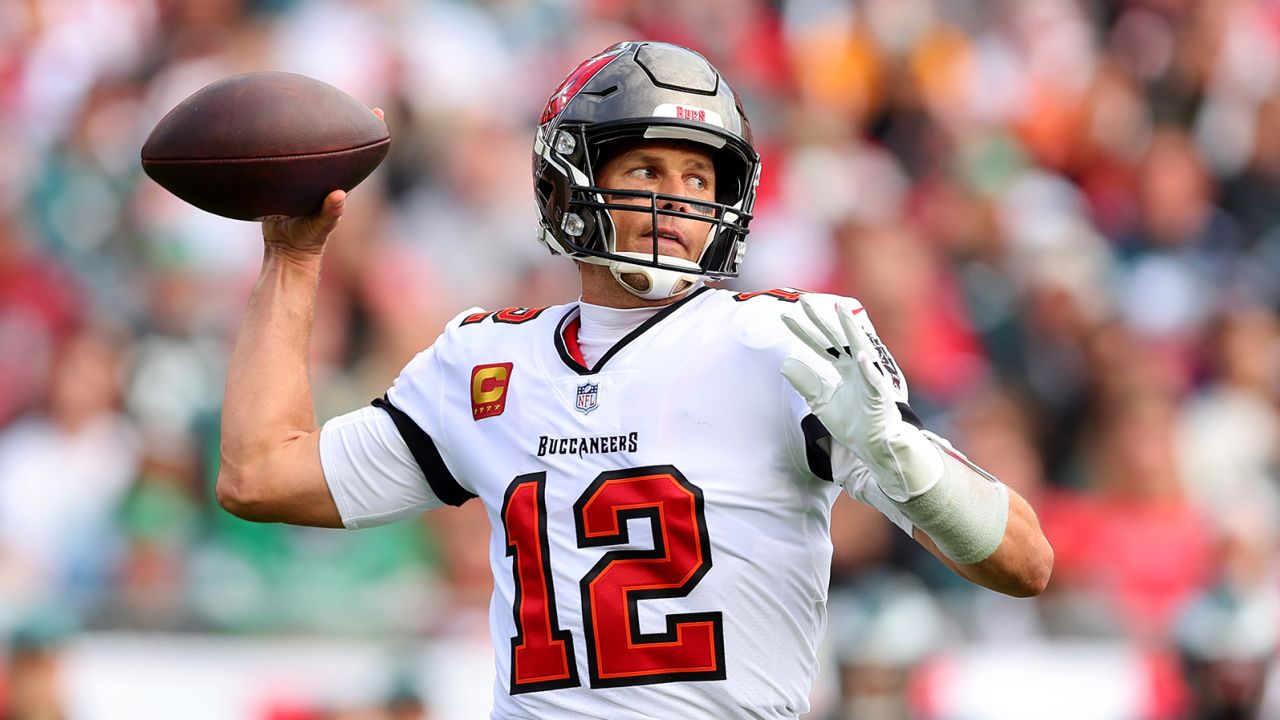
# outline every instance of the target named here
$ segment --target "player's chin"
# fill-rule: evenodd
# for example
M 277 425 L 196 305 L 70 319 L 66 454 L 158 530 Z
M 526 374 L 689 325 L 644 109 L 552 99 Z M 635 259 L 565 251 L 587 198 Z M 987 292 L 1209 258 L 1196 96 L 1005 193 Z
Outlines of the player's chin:
M 691 260 L 693 254 L 690 248 L 679 242 L 664 239 L 660 241 L 658 246 L 660 255 L 677 258 L 684 260 Z

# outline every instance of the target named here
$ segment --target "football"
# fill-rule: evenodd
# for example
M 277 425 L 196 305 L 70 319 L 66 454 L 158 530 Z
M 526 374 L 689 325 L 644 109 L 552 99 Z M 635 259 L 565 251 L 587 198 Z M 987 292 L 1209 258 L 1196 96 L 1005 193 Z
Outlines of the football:
M 256 220 L 269 217 L 306 215 L 318 211 L 326 194 L 336 189 L 351 190 L 377 167 L 388 151 L 391 142 L 387 126 L 360 102 L 335 87 L 303 75 L 281 72 L 257 72 L 228 77 L 206 86 L 178 104 L 153 128 L 140 153 L 145 174 L 181 199 L 211 213 L 242 220 Z

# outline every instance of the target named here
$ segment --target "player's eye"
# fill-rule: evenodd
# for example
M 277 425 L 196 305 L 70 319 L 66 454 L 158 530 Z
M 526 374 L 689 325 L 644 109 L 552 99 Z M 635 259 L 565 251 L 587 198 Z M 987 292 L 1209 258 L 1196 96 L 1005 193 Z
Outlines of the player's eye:
M 645 180 L 652 180 L 657 178 L 657 174 L 653 167 L 648 166 L 634 168 L 629 174 L 634 177 Z
M 708 186 L 707 180 L 701 176 L 695 175 L 690 175 L 687 182 L 693 189 L 700 191 L 705 191 Z

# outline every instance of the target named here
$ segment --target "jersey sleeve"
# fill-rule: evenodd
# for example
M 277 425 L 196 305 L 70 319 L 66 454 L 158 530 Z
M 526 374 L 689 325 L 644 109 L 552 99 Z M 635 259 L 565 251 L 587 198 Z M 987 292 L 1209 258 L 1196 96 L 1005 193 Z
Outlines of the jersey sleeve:
M 440 395 L 448 380 L 438 356 L 450 340 L 450 330 L 479 308 L 471 308 L 451 320 L 442 336 L 407 364 L 384 397 L 373 400 L 372 406 L 328 420 L 320 432 L 321 460 L 325 477 L 346 527 L 354 529 L 387 523 L 443 505 L 459 505 L 476 496 L 452 473 Z
M 320 452 L 324 475 L 345 527 L 355 529 L 385 524 L 443 505 L 443 501 L 435 494 L 389 414 L 375 407 L 367 407 L 330 419 L 321 429 Z
M 845 492 L 851 497 L 876 509 L 908 535 L 913 535 L 914 525 L 881 489 L 868 468 L 849 450 L 838 443 L 830 443 L 830 462 L 835 476 Z

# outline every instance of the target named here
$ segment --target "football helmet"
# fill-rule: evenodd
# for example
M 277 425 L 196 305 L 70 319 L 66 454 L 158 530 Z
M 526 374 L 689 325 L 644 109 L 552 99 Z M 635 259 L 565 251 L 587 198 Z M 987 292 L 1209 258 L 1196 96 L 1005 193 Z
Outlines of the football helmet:
M 533 173 L 540 220 L 539 239 L 553 252 L 584 262 L 608 266 L 620 284 L 638 297 L 654 300 L 683 295 L 706 279 L 736 277 L 742 260 L 760 172 L 760 158 L 753 146 L 749 124 L 738 96 L 703 56 L 679 45 L 651 42 L 622 42 L 579 64 L 554 91 L 541 116 L 533 150 Z M 595 177 L 604 147 L 618 140 L 688 140 L 710 148 L 716 175 L 715 203 L 645 191 L 600 188 Z M 708 237 L 696 262 L 658 253 L 658 216 L 686 217 L 709 223 Z M 619 252 L 610 211 L 642 212 L 652 217 L 654 245 L 649 252 Z M 608 201 L 609 196 L 648 199 L 637 204 Z

